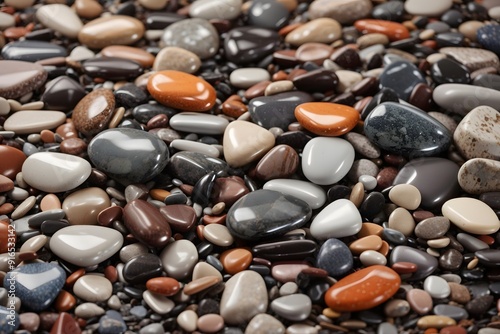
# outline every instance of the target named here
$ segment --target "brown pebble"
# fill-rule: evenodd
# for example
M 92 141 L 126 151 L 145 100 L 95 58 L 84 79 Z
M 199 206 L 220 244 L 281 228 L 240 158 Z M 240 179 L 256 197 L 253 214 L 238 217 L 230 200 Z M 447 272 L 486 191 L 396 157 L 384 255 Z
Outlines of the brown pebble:
M 176 279 L 168 277 L 158 277 L 149 279 L 146 283 L 146 288 L 150 291 L 167 297 L 175 295 L 180 289 L 180 284 Z
M 102 57 L 114 57 L 126 59 L 134 61 L 142 65 L 143 67 L 148 68 L 152 66 L 155 60 L 154 56 L 148 52 L 142 49 L 134 47 L 128 46 L 116 45 L 108 46 L 101 50 Z
M 13 204 L 11 203 L 5 203 L 0 206 L 0 215 L 4 215 L 9 214 L 14 211 L 15 208 Z
M 226 219 L 226 214 L 220 216 L 206 215 L 203 216 L 202 221 L 205 225 L 214 224 L 224 224 Z
M 237 118 L 241 116 L 246 112 L 248 111 L 248 109 L 247 105 L 246 105 L 240 101 L 234 100 L 226 100 L 222 105 L 222 112 L 226 115 L 230 117 Z
M 76 304 L 76 298 L 70 293 L 64 290 L 61 290 L 61 291 L 58 295 L 54 303 L 54 307 L 60 312 L 65 312 L 71 310 Z
M 147 122 L 146 127 L 147 129 L 162 128 L 167 127 L 168 125 L 168 116 L 164 114 L 161 114 L 154 116 Z
M 226 272 L 233 275 L 246 269 L 251 264 L 252 260 L 252 254 L 249 250 L 242 248 L 235 248 L 223 252 L 220 257 L 220 261 L 222 264 Z
M 21 171 L 23 163 L 26 159 L 26 155 L 20 150 L 16 148 L 5 145 L 0 145 L 0 174 L 5 176 L 12 180 L 14 180 L 17 174 Z
M 45 143 L 54 143 L 55 141 L 54 132 L 50 130 L 45 130 L 47 129 L 40 131 L 40 136 L 41 140 Z
M 67 287 L 71 287 L 80 277 L 84 276 L 86 272 L 85 269 L 81 268 L 75 271 L 67 277 L 65 283 Z
M 87 146 L 88 146 L 86 142 L 79 138 L 67 138 L 69 139 L 64 139 L 60 144 L 60 149 L 61 153 L 64 153 L 79 156 L 85 154 L 87 151 Z
M 264 96 L 265 90 L 270 83 L 271 85 L 271 81 L 267 80 L 266 81 L 262 81 L 252 86 L 246 90 L 244 95 L 247 100 L 250 100 L 256 97 L 263 96 Z
M 393 182 L 395 178 L 398 173 L 397 169 L 393 167 L 387 167 L 380 170 L 376 177 L 378 189 L 383 189 L 387 188 L 392 185 Z
M 408 262 L 396 262 L 390 267 L 399 274 L 409 274 L 414 273 L 417 269 L 417 268 L 416 264 Z
M 349 248 L 353 254 L 358 255 L 360 255 L 363 251 L 370 250 L 379 250 L 382 246 L 382 240 L 379 236 L 375 235 L 371 235 L 359 239 L 353 242 L 349 245 Z
M 170 192 L 166 190 L 162 189 L 152 189 L 149 191 L 149 195 L 154 199 L 160 201 L 164 201 L 166 197 L 170 195 Z
M 193 295 L 209 288 L 220 282 L 221 282 L 221 278 L 216 276 L 206 276 L 193 280 L 185 285 L 183 289 L 183 293 L 187 295 Z
M 420 289 L 412 289 L 406 293 L 406 298 L 411 307 L 413 311 L 421 315 L 426 314 L 430 312 L 433 306 L 433 302 L 432 298 L 429 293 L 424 290 Z
M 197 323 L 198 328 L 201 332 L 206 333 L 216 333 L 220 331 L 224 326 L 224 319 L 218 314 L 206 314 L 198 318 Z
M 31 312 L 25 312 L 20 314 L 19 315 L 20 329 L 24 329 L 32 333 L 38 332 L 37 331 L 40 325 L 40 318 L 38 314 Z
M 104 270 L 104 275 L 111 283 L 115 283 L 118 279 L 118 273 L 117 268 L 111 265 L 108 265 Z
M 14 189 L 14 183 L 12 180 L 5 176 L 1 174 L 0 175 L 0 193 L 7 192 L 13 189 Z
M 97 221 L 100 225 L 105 226 L 109 226 L 115 221 L 120 220 L 122 219 L 123 211 L 122 207 L 118 206 L 111 206 L 109 207 L 104 209 L 98 213 L 97 217 Z
M 74 138 L 78 138 L 78 134 L 76 129 L 72 121 L 69 122 L 61 125 L 56 129 L 56 133 L 62 137 L 64 139 Z
M 442 328 L 439 332 L 441 334 L 467 334 L 467 330 L 464 327 L 456 325 L 451 325 L 453 326 L 447 326 Z
M 75 320 L 69 313 L 63 312 L 59 314 L 59 315 L 51 329 L 50 334 L 80 334 L 81 330 L 78 324 Z
M 463 285 L 453 282 L 449 282 L 450 290 L 450 300 L 460 304 L 464 304 L 468 303 L 471 299 L 471 295 L 467 287 Z
M 106 128 L 112 116 L 115 106 L 115 98 L 111 90 L 100 88 L 102 89 L 97 89 L 88 94 L 75 106 L 72 117 L 73 122 L 76 129 L 86 136 L 93 136 Z

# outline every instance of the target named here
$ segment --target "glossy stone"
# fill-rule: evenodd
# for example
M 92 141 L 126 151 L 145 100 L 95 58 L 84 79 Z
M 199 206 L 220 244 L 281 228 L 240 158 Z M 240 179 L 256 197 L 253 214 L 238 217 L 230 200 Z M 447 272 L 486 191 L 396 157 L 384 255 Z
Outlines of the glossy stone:
M 168 244 L 171 233 L 170 226 L 158 209 L 151 204 L 143 200 L 138 199 L 130 202 L 125 206 L 123 214 L 123 220 L 126 226 L 136 239 L 149 246 L 153 247 L 162 248 Z
M 111 119 L 115 106 L 115 99 L 113 94 L 110 90 L 104 89 L 97 89 L 82 98 L 75 107 L 72 117 L 73 123 L 78 131 L 87 136 L 95 135 L 105 129 Z
M 133 284 L 141 284 L 145 283 L 149 279 L 161 275 L 162 269 L 162 265 L 160 260 L 158 256 L 154 254 L 147 253 L 134 257 L 125 263 L 122 271 L 123 277 L 128 283 Z
M 336 183 L 346 176 L 354 161 L 354 150 L 351 144 L 346 140 L 339 138 L 316 137 L 308 142 L 303 150 L 302 167 L 304 174 L 308 180 L 319 185 L 328 185 Z
M 239 177 L 235 176 L 229 177 L 221 177 L 216 179 L 213 187 L 212 194 L 212 199 L 213 203 L 217 203 L 221 202 L 225 203 L 227 208 L 231 207 L 235 202 L 250 191 L 246 185 L 244 180 Z
M 308 204 L 299 199 L 289 195 L 285 195 L 275 191 L 262 189 L 249 193 L 237 201 L 230 209 L 227 214 L 226 223 L 231 234 L 240 238 L 248 240 L 261 240 L 282 235 L 289 231 L 303 226 L 311 217 L 311 209 Z
M 500 31 L 499 27 L 486 25 L 477 30 L 477 40 L 484 48 L 489 50 L 497 54 L 500 54 L 500 45 L 498 42 L 498 36 L 500 35 Z
M 294 174 L 297 169 L 299 162 L 299 157 L 296 151 L 288 145 L 278 145 L 269 151 L 259 162 L 255 168 L 255 174 L 257 178 L 266 181 L 279 178 L 287 178 Z
M 10 146 L 4 145 L 0 145 L 0 173 L 5 176 L 13 180 L 15 179 L 17 174 L 21 172 L 23 164 L 26 159 L 26 155 L 22 151 Z
M 390 264 L 392 265 L 399 262 L 408 262 L 413 263 L 417 265 L 417 269 L 407 281 L 416 281 L 428 276 L 434 272 L 438 268 L 438 263 L 437 259 L 430 255 L 420 250 L 406 246 L 399 245 L 395 247 L 391 253 L 389 260 Z
M 66 119 L 65 114 L 59 111 L 41 110 L 24 110 L 16 112 L 5 121 L 4 126 L 5 130 L 9 131 L 13 131 L 17 134 L 29 134 L 39 132 L 43 130 L 54 129 L 60 125 L 63 124 Z
M 35 312 L 39 312 L 48 308 L 56 298 L 63 286 L 66 278 L 66 274 L 58 265 L 47 263 L 29 263 L 8 272 L 3 281 L 3 285 L 7 287 L 13 284 L 16 292 L 16 297 L 20 298 L 23 305 Z
M 320 68 L 320 69 L 310 71 L 299 75 L 293 78 L 293 84 L 297 89 L 312 93 L 317 92 L 327 92 L 336 91 L 339 85 L 339 79 L 335 71 Z
M 353 257 L 349 249 L 346 244 L 339 240 L 334 238 L 330 238 L 323 243 L 316 257 L 316 267 L 326 270 L 331 277 L 341 277 L 348 273 L 353 268 Z
M 216 28 L 206 20 L 199 18 L 194 18 L 190 19 L 185 19 L 170 25 L 163 31 L 162 40 L 167 46 L 175 46 L 180 47 L 192 52 L 197 55 L 202 59 L 205 59 L 214 56 L 217 52 L 219 48 L 219 38 Z
M 484 87 L 460 84 L 442 84 L 434 89 L 433 94 L 433 98 L 436 104 L 448 111 L 460 114 L 464 116 L 476 107 L 483 106 L 488 106 L 494 108 L 498 108 L 498 104 L 500 101 L 500 92 L 496 90 Z
M 237 18 L 241 13 L 242 0 L 223 0 L 217 3 L 213 1 L 202 0 L 194 3 L 189 8 L 189 16 L 195 18 L 201 18 L 209 20 L 212 19 L 218 19 L 231 20 Z
M 251 100 L 247 106 L 253 121 L 259 125 L 267 129 L 274 127 L 278 127 L 284 130 L 286 130 L 289 124 L 296 120 L 294 113 L 295 108 L 300 104 L 313 101 L 313 97 L 309 94 L 304 92 L 285 92 L 270 96 L 257 97 Z
M 2 48 L 1 54 L 3 59 L 8 60 L 20 61 L 35 62 L 41 60 L 58 57 L 67 57 L 67 50 L 61 46 L 51 43 L 43 41 L 32 41 L 26 40 L 24 41 L 17 41 L 9 43 Z
M 73 291 L 76 296 L 77 297 L 89 302 L 100 302 L 108 300 L 112 294 L 112 285 L 110 281 L 106 278 L 102 276 L 86 274 L 79 278 L 75 283 L 73 287 Z
M 166 168 L 167 172 L 172 176 L 190 185 L 194 186 L 199 179 L 211 171 L 215 171 L 218 175 L 225 174 L 228 168 L 227 163 L 221 159 L 213 158 L 201 153 L 193 152 L 178 152 L 172 156 Z
M 76 188 L 84 182 L 90 176 L 91 170 L 91 165 L 85 160 L 76 156 L 61 153 L 41 152 L 29 156 L 23 163 L 22 171 L 24 181 L 35 188 L 47 192 L 64 192 Z M 43 178 L 39 177 L 43 174 Z
M 451 199 L 444 203 L 441 209 L 444 216 L 448 218 L 451 222 L 465 232 L 476 234 L 491 234 L 497 232 L 500 227 L 500 222 L 492 209 L 483 202 L 473 198 L 464 197 Z
M 355 205 L 350 201 L 346 199 L 337 199 L 321 210 L 319 214 L 315 216 L 311 224 L 310 229 L 312 236 L 319 240 L 324 240 L 330 238 L 340 238 L 353 235 L 359 232 L 362 226 L 362 219 Z
M 333 103 L 315 102 L 301 104 L 295 108 L 295 116 L 301 125 L 308 130 L 320 136 L 340 136 L 352 130 L 359 120 L 359 112 L 351 107 Z
M 96 187 L 90 187 L 77 190 L 66 197 L 62 203 L 62 207 L 70 224 L 73 225 L 93 225 L 97 224 L 97 217 L 99 213 L 110 206 L 110 201 L 109 197 L 105 191 Z
M 224 49 L 226 58 L 230 61 L 236 64 L 241 65 L 256 62 L 270 54 L 277 48 L 279 39 L 276 32 L 268 29 L 248 26 L 235 28 L 229 31 L 224 40 Z
M 250 320 L 256 315 L 260 313 L 265 313 L 268 305 L 268 296 L 266 286 L 263 278 L 256 272 L 245 270 L 231 277 L 227 282 L 221 298 L 220 307 L 220 313 L 226 323 L 236 325 L 241 324 Z
M 121 15 L 112 15 L 110 16 L 97 18 L 85 24 L 78 34 L 78 40 L 83 44 L 94 49 L 101 49 L 109 45 L 130 45 L 138 41 L 143 37 L 145 30 L 144 26 L 141 21 L 132 17 Z
M 70 7 L 62 4 L 50 4 L 40 7 L 36 12 L 36 16 L 39 21 L 46 27 L 56 31 L 70 38 L 76 38 L 79 32 L 83 25 L 81 21 L 74 11 L 72 11 Z M 59 18 L 56 20 L 52 19 L 57 16 Z
M 57 231 L 50 239 L 50 248 L 53 253 L 62 259 L 80 267 L 88 267 L 98 264 L 112 256 L 120 250 L 124 240 L 122 235 L 117 231 L 113 229 L 99 226 L 91 226 L 79 225 L 65 227 Z
M 467 84 L 471 81 L 470 76 L 469 70 L 463 65 L 453 60 L 445 58 L 440 60 L 432 65 L 430 72 L 431 76 L 433 80 L 436 84 L 453 83 L 462 84 Z
M 73 109 L 77 104 L 86 94 L 85 90 L 79 83 L 67 76 L 61 76 L 47 83 L 46 87 L 41 99 L 44 102 L 45 108 L 60 111 L 67 112 Z
M 252 248 L 252 253 L 255 257 L 267 259 L 271 261 L 276 261 L 301 260 L 313 255 L 317 249 L 317 244 L 311 240 L 292 240 L 269 242 L 257 245 Z
M 427 239 L 432 239 L 442 237 L 449 230 L 450 226 L 450 222 L 448 218 L 441 216 L 437 216 L 435 217 L 431 217 L 423 220 L 416 225 L 415 230 L 415 235 L 420 238 Z
M 341 26 L 337 20 L 325 17 L 323 18 L 316 18 L 298 27 L 290 32 L 285 38 L 285 42 L 289 43 L 294 46 L 298 46 L 312 42 L 328 44 L 340 39 L 342 34 Z
M 174 129 L 178 131 L 188 132 L 192 132 L 200 134 L 215 135 L 219 135 L 223 134 L 225 130 L 229 123 L 226 119 L 213 115 L 204 114 L 192 112 L 181 112 L 171 117 L 169 121 L 169 125 Z
M 180 284 L 176 279 L 169 277 L 156 277 L 150 279 L 146 282 L 146 286 L 149 291 L 169 297 L 174 295 L 178 292 L 180 288 Z
M 6 99 L 20 97 L 32 91 L 37 89 L 43 85 L 48 75 L 44 68 L 40 65 L 26 61 L 8 60 L 3 60 L 0 63 L 0 73 L 4 79 L 0 83 L 0 95 Z
M 390 88 L 394 90 L 401 100 L 402 99 L 408 101 L 413 89 L 417 84 L 426 83 L 425 77 L 423 75 L 417 67 L 409 62 L 405 61 L 396 61 L 385 67 L 384 70 L 379 79 L 380 88 Z
M 193 73 L 197 72 L 201 65 L 201 61 L 199 57 L 195 54 L 185 49 L 174 46 L 170 46 L 162 49 L 154 59 L 153 70 L 157 71 L 170 70 L 174 70 L 189 73 Z
M 196 221 L 196 215 L 195 211 L 191 206 L 180 204 L 174 204 L 170 205 L 164 206 L 159 209 L 161 213 L 166 219 L 172 229 L 177 232 L 185 232 L 189 231 L 193 228 Z
M 312 309 L 312 303 L 310 299 L 307 295 L 303 294 L 290 294 L 292 295 L 283 296 L 276 299 L 271 302 L 270 307 L 275 313 L 284 318 L 288 320 L 297 321 L 301 321 L 307 319 Z
M 135 61 L 116 57 L 102 57 L 100 58 L 94 58 L 87 60 L 82 63 L 82 69 L 84 73 L 94 78 L 102 78 L 115 81 L 122 80 L 129 80 L 137 77 L 141 74 L 143 70 L 141 65 Z
M 140 130 L 123 128 L 111 129 L 102 132 L 93 138 L 88 147 L 88 152 L 90 159 L 95 166 L 112 178 L 125 185 L 145 182 L 155 177 L 164 169 L 168 162 L 169 154 L 167 145 L 157 137 L 151 134 Z M 122 142 L 128 142 L 125 147 Z
M 300 180 L 288 179 L 275 179 L 264 183 L 263 189 L 273 190 L 296 197 L 306 202 L 313 210 L 322 207 L 326 201 L 326 195 L 324 190 L 320 187 L 312 183 Z
M 413 311 L 420 315 L 426 314 L 432 309 L 433 303 L 432 298 L 427 291 L 420 289 L 414 288 L 406 293 L 406 298 L 409 304 Z
M 178 280 L 182 280 L 190 276 L 198 260 L 198 253 L 195 245 L 191 241 L 183 239 L 175 241 L 167 245 L 160 254 L 163 269 L 167 274 L 168 276 Z
M 380 265 L 375 265 L 358 271 L 345 277 L 336 283 L 326 292 L 325 299 L 326 304 L 333 310 L 343 312 L 367 310 L 384 302 L 393 296 L 399 288 L 401 280 L 398 274 L 391 269 Z
M 460 188 L 457 179 L 459 168 L 455 163 L 449 160 L 441 158 L 419 158 L 411 161 L 401 169 L 394 180 L 394 185 L 404 183 L 411 184 L 418 188 L 422 196 L 421 207 L 428 209 L 440 207 L 444 202 L 458 195 Z
M 214 106 L 216 96 L 214 88 L 208 83 L 202 79 L 187 73 L 170 70 L 167 70 L 154 73 L 149 79 L 147 88 L 150 94 L 159 102 L 169 107 L 190 111 L 206 111 L 210 109 Z

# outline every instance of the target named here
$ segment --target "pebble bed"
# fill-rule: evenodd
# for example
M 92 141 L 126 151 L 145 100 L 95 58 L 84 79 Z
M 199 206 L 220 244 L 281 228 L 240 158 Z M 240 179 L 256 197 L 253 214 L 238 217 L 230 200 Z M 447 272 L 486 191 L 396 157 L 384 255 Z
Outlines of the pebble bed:
M 2 0 L 0 6 L 0 334 L 48 333 L 52 334 L 185 333 L 263 334 L 394 333 L 500 334 L 500 78 L 500 0 L 311 0 L 128 0 Z

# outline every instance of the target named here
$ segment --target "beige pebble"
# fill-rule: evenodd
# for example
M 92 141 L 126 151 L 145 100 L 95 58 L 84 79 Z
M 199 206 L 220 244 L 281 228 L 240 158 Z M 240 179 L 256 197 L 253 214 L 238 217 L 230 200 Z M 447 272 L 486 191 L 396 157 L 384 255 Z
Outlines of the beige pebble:
M 129 45 L 134 43 L 141 39 L 144 34 L 144 26 L 142 22 L 135 18 L 122 15 L 114 15 L 112 16 L 100 17 L 89 22 L 83 26 L 78 35 L 78 38 L 81 43 L 93 49 L 101 49 L 109 45 Z
M 81 17 L 87 19 L 93 19 L 97 17 L 102 13 L 103 9 L 103 8 L 98 1 L 94 0 L 76 0 L 74 4 L 74 7 L 77 14 Z
M 31 196 L 27 198 L 11 213 L 11 219 L 15 220 L 25 216 L 33 207 L 36 203 L 36 198 L 35 196 Z
M 211 276 L 216 276 L 221 278 L 222 280 L 222 276 L 221 274 L 216 268 L 209 264 L 205 262 L 198 262 L 195 266 L 193 270 L 192 280 L 193 279 L 194 280 L 204 277 Z
M 387 263 L 387 259 L 384 255 L 377 251 L 373 250 L 365 250 L 360 254 L 359 258 L 361 262 L 364 266 L 379 265 L 386 265 Z
M 170 46 L 164 48 L 160 50 L 155 59 L 153 66 L 153 71 L 171 70 L 175 70 L 188 73 L 193 73 L 197 72 L 201 65 L 201 61 L 199 57 L 192 52 L 182 48 L 174 46 Z
M 343 93 L 350 90 L 350 88 L 357 84 L 358 83 L 363 79 L 362 75 L 354 71 L 342 70 L 335 71 L 339 81 L 337 88 L 338 92 Z
M 5 5 L 13 7 L 16 9 L 25 9 L 32 6 L 35 2 L 35 0 L 5 0 L 4 3 Z
M 349 200 L 354 203 L 355 206 L 359 208 L 359 207 L 363 201 L 364 197 L 364 186 L 362 182 L 357 182 L 354 186 L 351 191 L 350 195 Z
M 450 239 L 446 237 L 443 237 L 441 238 L 429 240 L 427 242 L 428 246 L 434 248 L 443 248 L 447 247 L 450 243 Z
M 438 53 L 435 53 L 428 56 L 427 55 L 426 61 L 431 65 L 432 65 L 442 59 L 448 58 L 446 56 L 446 55 Z
M 415 222 L 410 212 L 402 207 L 399 207 L 392 212 L 389 217 L 388 222 L 388 227 L 399 231 L 408 237 L 412 234 L 415 227 Z
M 101 307 L 97 305 L 94 303 L 87 302 L 85 303 L 79 304 L 75 309 L 74 311 L 76 316 L 81 318 L 86 319 L 99 316 L 104 314 L 105 310 Z
M 31 238 L 24 242 L 20 249 L 19 250 L 20 253 L 27 252 L 37 252 L 44 247 L 49 239 L 47 236 L 43 235 L 39 235 Z
M 222 213 L 225 209 L 226 206 L 224 202 L 218 202 L 220 203 L 216 203 L 212 208 L 212 214 L 214 215 L 218 215 Z
M 22 105 L 21 108 L 21 110 L 40 110 L 44 108 L 44 102 L 40 101 L 33 101 L 35 102 L 30 102 Z
M 484 23 L 479 21 L 473 20 L 469 21 L 467 21 L 463 23 L 458 27 L 458 31 L 471 41 L 474 42 L 477 40 L 477 30 L 483 26 L 484 26 Z M 500 15 L 500 10 L 499 13 Z
M 287 92 L 293 90 L 294 86 L 292 81 L 288 80 L 283 80 L 279 81 L 273 82 L 266 87 L 264 94 L 265 96 L 269 96 L 277 94 L 284 92 Z
M 159 294 L 155 294 L 148 290 L 143 292 L 143 298 L 147 305 L 155 312 L 162 315 L 166 314 L 172 310 L 176 303 L 169 298 Z
M 305 43 L 312 42 L 324 43 L 329 44 L 341 38 L 342 34 L 342 28 L 338 21 L 330 18 L 318 18 L 313 20 L 312 20 L 305 24 L 300 26 L 289 33 L 285 38 L 285 42 L 293 45 L 294 46 L 299 46 Z
M 138 3 L 142 6 L 147 9 L 154 10 L 160 10 L 164 8 L 167 4 L 169 0 L 138 0 Z
M 36 17 L 44 26 L 70 38 L 75 39 L 83 26 L 82 22 L 75 12 L 71 8 L 64 4 L 51 4 L 39 7 L 36 13 Z
M 356 43 L 360 49 L 364 49 L 368 47 L 373 45 L 380 44 L 384 45 L 389 44 L 389 39 L 386 34 L 376 33 L 370 33 L 360 36 L 356 41 Z
M 439 329 L 444 327 L 456 325 L 456 321 L 453 319 L 447 316 L 437 315 L 427 315 L 429 316 L 424 316 L 418 320 L 417 325 L 419 328 L 424 329 L 431 328 L 435 328 Z
M 234 239 L 228 229 L 225 225 L 215 224 L 210 224 L 204 227 L 203 234 L 206 240 L 217 246 L 224 247 L 230 246 L 234 241 Z
M 65 199 L 62 204 L 62 209 L 65 211 L 67 218 L 72 225 L 93 225 L 97 224 L 97 215 L 103 210 L 111 206 L 108 194 L 100 188 L 95 187 L 91 187 L 75 191 L 67 197 Z
M 500 222 L 494 211 L 486 204 L 478 199 L 465 197 L 451 199 L 444 203 L 441 210 L 444 216 L 450 220 L 455 225 L 462 230 L 474 234 L 491 234 L 497 232 L 500 227 Z
M 419 37 L 420 39 L 424 40 L 428 40 L 433 38 L 435 34 L 435 31 L 431 29 L 427 29 L 420 32 Z
M 79 278 L 75 283 L 73 287 L 73 292 L 77 297 L 89 302 L 101 302 L 106 300 L 111 297 L 113 288 L 111 282 L 106 278 L 102 276 L 96 275 L 87 274 Z
M 194 332 L 197 328 L 197 323 L 198 317 L 197 313 L 192 310 L 185 310 L 178 315 L 176 319 L 177 323 L 181 328 L 187 332 Z
M 421 202 L 421 195 L 419 190 L 414 186 L 410 184 L 398 184 L 392 188 L 389 192 L 389 197 L 391 201 L 395 204 L 408 210 L 414 210 L 418 208 Z
M 492 159 L 475 158 L 467 161 L 460 167 L 458 174 L 458 182 L 463 190 L 471 194 L 477 194 L 500 191 L 500 162 Z
M 479 263 L 479 259 L 475 257 L 467 264 L 467 269 L 470 270 L 474 269 L 478 264 Z

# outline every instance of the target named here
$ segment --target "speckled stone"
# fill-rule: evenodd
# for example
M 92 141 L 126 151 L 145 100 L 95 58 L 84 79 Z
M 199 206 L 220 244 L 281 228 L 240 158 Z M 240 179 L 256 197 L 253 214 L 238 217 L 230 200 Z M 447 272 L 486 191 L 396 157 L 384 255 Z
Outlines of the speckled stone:
M 380 88 L 390 88 L 394 90 L 399 97 L 407 102 L 415 86 L 421 83 L 426 83 L 425 77 L 423 75 L 417 67 L 411 63 L 403 60 L 394 62 L 385 67 L 379 79 L 380 81 Z
M 471 194 L 480 194 L 488 192 L 500 191 L 500 162 L 492 159 L 476 158 L 467 161 L 461 166 L 458 175 L 458 182 L 463 190 Z
M 21 322 L 20 321 L 19 315 L 15 310 L 13 315 L 11 314 L 9 309 L 3 306 L 0 306 L 0 332 L 7 334 L 12 334 L 13 332 L 19 328 Z M 284 334 L 284 329 L 283 332 Z
M 111 119 L 115 106 L 115 98 L 111 90 L 105 89 L 97 89 L 88 94 L 76 105 L 72 115 L 73 124 L 74 124 L 77 130 L 87 136 L 91 136 L 96 134 L 105 129 Z
M 316 257 L 316 267 L 326 270 L 331 277 L 341 277 L 350 271 L 353 266 L 353 257 L 349 249 L 346 244 L 339 240 L 334 238 L 330 238 L 323 243 Z
M 279 236 L 304 225 L 310 218 L 312 213 L 311 209 L 307 203 L 293 196 L 281 194 L 277 191 L 262 189 L 250 193 L 241 198 L 232 206 L 228 212 L 226 220 L 226 224 L 231 234 L 237 237 L 248 240 L 261 240 Z
M 269 333 L 284 334 L 286 329 L 284 325 L 277 319 L 269 314 L 262 313 L 256 315 L 251 319 L 246 328 L 245 334 L 262 334 Z
M 394 153 L 404 155 L 413 158 L 424 156 L 428 156 L 437 155 L 447 150 L 451 142 L 451 135 L 448 130 L 440 123 L 417 108 L 407 105 L 391 102 L 384 102 L 371 111 L 365 121 L 364 128 L 366 136 L 374 143 L 381 148 Z
M 170 70 L 174 70 L 189 73 L 193 73 L 197 72 L 201 65 L 201 61 L 199 57 L 192 52 L 182 48 L 174 46 L 162 48 L 156 56 L 153 66 L 153 70 L 157 71 Z
M 470 71 L 474 71 L 482 68 L 489 67 L 489 66 L 498 68 L 500 65 L 500 61 L 497 55 L 491 51 L 477 48 L 455 47 L 444 47 L 439 50 L 439 52 L 448 56 L 456 60 L 466 66 Z
M 13 282 L 15 289 L 16 297 L 20 298 L 23 305 L 35 312 L 39 312 L 48 308 L 56 298 L 65 283 L 66 275 L 62 268 L 57 265 L 48 263 L 30 263 L 19 267 L 12 271 L 8 272 L 3 281 L 3 286 L 9 286 Z
M 309 7 L 309 14 L 312 19 L 320 17 L 328 17 L 336 20 L 343 24 L 348 24 L 353 22 L 358 19 L 366 17 L 371 13 L 372 5 L 370 1 L 366 0 L 336 0 L 332 1 L 328 0 L 315 0 Z
M 500 159 L 500 129 L 500 113 L 491 107 L 485 106 L 478 106 L 472 110 L 462 119 L 453 135 L 456 147 L 463 156 L 468 159 L 479 158 L 493 159 L 496 160 Z
M 498 40 L 500 33 L 500 26 L 496 25 L 485 25 L 477 30 L 477 40 L 484 48 L 489 50 L 497 54 L 500 54 L 500 43 L 499 45 Z
M 168 26 L 164 31 L 162 38 L 162 40 L 166 46 L 177 46 L 192 52 L 202 59 L 206 59 L 215 55 L 219 48 L 219 36 L 214 26 L 204 19 L 198 18 L 192 18 L 179 21 Z
M 106 130 L 93 138 L 88 147 L 88 152 L 90 159 L 94 165 L 109 176 L 125 185 L 133 183 L 142 183 L 151 179 L 160 173 L 164 169 L 168 162 L 169 156 L 168 147 L 164 142 L 154 135 L 140 130 L 123 128 Z M 123 145 L 123 141 L 127 141 L 128 145 Z M 136 146 L 132 145 L 135 141 Z
M 25 61 L 9 60 L 2 60 L 0 63 L 0 74 L 3 78 L 0 82 L 0 96 L 6 99 L 15 99 L 35 90 L 42 86 L 45 82 L 48 76 L 48 74 L 42 66 L 38 64 Z

